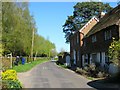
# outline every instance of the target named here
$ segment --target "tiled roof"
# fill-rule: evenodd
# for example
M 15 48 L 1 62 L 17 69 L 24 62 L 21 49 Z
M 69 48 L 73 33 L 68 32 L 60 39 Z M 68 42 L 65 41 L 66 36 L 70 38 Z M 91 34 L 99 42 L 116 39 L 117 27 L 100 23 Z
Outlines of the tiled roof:
M 105 28 L 113 25 L 117 25 L 120 21 L 120 5 L 119 5 L 116 7 L 106 14 L 104 14 L 106 15 L 102 17 L 104 18 L 101 18 L 97 24 L 87 33 L 85 37 L 87 37 L 91 35 L 96 33 L 96 32 L 100 31 Z
M 94 19 L 98 22 L 100 21 L 94 16 L 81 28 L 79 31 L 80 32 L 90 24 Z

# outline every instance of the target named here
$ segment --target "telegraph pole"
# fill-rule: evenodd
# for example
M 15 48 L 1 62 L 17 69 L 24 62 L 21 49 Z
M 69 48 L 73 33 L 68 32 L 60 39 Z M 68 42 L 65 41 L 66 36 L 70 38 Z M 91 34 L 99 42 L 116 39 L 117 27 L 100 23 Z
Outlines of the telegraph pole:
M 31 52 L 31 58 L 33 58 L 33 52 L 34 40 L 34 30 L 33 28 L 32 35 L 32 41 Z

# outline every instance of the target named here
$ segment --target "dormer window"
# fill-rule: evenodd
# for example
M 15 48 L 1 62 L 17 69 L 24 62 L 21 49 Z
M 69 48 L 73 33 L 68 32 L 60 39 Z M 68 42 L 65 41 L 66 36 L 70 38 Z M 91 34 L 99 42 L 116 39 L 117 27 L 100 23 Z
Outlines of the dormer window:
M 92 41 L 93 43 L 97 41 L 96 36 L 97 35 L 93 35 L 92 37 Z
M 104 36 L 106 41 L 107 40 L 108 40 L 112 38 L 111 31 L 112 30 L 107 30 L 109 31 L 105 31 L 104 35 L 105 34 Z

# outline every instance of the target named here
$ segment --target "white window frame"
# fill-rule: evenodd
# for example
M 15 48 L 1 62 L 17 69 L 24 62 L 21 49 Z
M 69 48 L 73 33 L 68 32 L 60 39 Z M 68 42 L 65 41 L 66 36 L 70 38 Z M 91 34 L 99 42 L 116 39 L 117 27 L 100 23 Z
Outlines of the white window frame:
M 104 36 L 105 40 L 108 40 L 112 38 L 111 30 L 106 31 L 104 32 Z

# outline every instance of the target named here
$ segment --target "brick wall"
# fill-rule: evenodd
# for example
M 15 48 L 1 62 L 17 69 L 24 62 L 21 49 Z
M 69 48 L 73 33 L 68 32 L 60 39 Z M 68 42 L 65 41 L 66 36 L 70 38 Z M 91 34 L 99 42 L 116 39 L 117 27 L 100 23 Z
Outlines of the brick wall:
M 112 26 L 111 26 L 96 33 L 94 35 L 96 35 L 96 37 L 97 41 L 93 43 L 92 41 L 92 37 L 93 35 L 92 35 L 88 37 L 83 39 L 83 41 L 87 43 L 86 46 L 83 46 L 82 44 L 82 49 L 81 50 L 82 54 L 89 53 L 104 52 L 108 51 L 108 49 L 112 41 L 112 38 L 108 40 L 105 40 L 104 34 L 105 36 L 104 32 L 108 30 L 111 30 L 112 37 L 116 37 L 115 38 L 117 41 L 119 39 L 119 35 L 118 26 L 114 25 Z
M 86 25 L 84 25 L 86 26 L 81 29 L 83 30 L 78 31 L 73 35 L 70 37 L 70 53 L 71 59 L 74 59 L 74 57 L 73 53 L 74 55 L 73 50 L 77 51 L 76 52 L 76 60 L 77 66 L 81 67 L 81 62 L 82 64 L 81 59 L 81 48 L 83 45 L 83 41 L 82 40 L 83 38 L 90 30 L 97 22 L 97 20 L 95 19 L 91 19 L 89 23 Z M 77 44 L 77 40 L 78 38 L 78 42 Z M 79 53 L 79 57 L 78 55 Z

